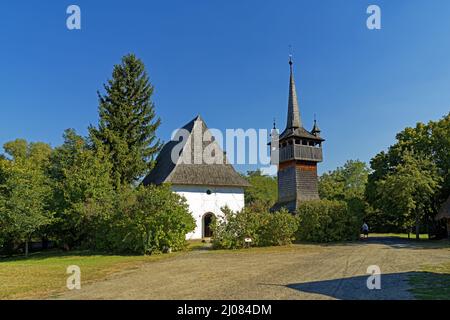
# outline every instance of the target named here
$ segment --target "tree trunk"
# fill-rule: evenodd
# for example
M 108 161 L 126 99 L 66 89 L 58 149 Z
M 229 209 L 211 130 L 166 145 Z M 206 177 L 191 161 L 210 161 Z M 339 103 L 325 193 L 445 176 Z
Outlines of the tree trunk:
M 25 257 L 28 257 L 29 247 L 29 241 L 27 237 L 25 244 Z
M 41 240 L 42 242 L 42 250 L 47 250 L 49 245 L 49 242 L 47 237 L 45 235 L 44 238 L 43 236 Z
M 419 215 L 417 212 L 416 217 L 416 240 L 419 240 L 420 238 L 420 228 L 419 219 Z

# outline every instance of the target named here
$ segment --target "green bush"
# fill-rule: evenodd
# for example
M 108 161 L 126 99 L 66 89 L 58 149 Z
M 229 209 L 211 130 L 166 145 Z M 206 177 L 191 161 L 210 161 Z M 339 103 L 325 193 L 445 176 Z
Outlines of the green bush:
M 327 200 L 315 200 L 302 203 L 299 208 L 297 214 L 299 225 L 296 235 L 297 240 L 316 242 L 327 242 L 351 240 L 357 239 L 362 224 L 361 217 L 358 206 L 353 205 L 349 205 L 345 202 L 341 201 Z
M 290 244 L 294 239 L 294 235 L 297 229 L 297 222 L 294 216 L 293 216 L 286 211 L 282 211 L 273 213 L 265 212 L 257 212 L 249 209 L 245 209 L 240 212 L 233 212 L 227 208 L 223 208 L 224 218 L 214 219 L 211 226 L 213 233 L 213 247 L 217 249 L 233 249 L 245 247 L 244 239 L 248 237 L 252 239 L 252 246 L 269 246 Z
M 172 192 L 169 186 L 142 186 L 137 188 L 122 191 L 118 198 L 117 212 L 111 221 L 105 221 L 103 227 L 98 229 L 97 239 L 98 249 L 117 252 L 148 254 L 159 253 L 169 249 L 175 251 L 183 249 L 186 245 L 185 235 L 195 229 L 195 222 L 189 210 L 184 198 Z

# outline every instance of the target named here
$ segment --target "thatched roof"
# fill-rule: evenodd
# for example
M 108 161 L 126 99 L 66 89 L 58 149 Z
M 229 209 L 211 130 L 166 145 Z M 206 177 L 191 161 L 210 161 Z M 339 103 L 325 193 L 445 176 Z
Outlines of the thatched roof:
M 445 218 L 450 219 L 450 197 L 449 197 L 446 202 L 445 202 L 441 208 L 441 209 L 436 217 L 436 220 L 440 220 Z
M 197 185 L 220 186 L 247 187 L 250 184 L 241 176 L 240 176 L 228 162 L 225 154 L 213 137 L 203 120 L 199 115 L 177 132 L 178 137 L 183 136 L 177 141 L 172 140 L 165 144 L 157 158 L 156 165 L 147 177 L 143 180 L 143 185 L 169 183 L 176 185 Z M 205 154 L 213 156 L 209 159 L 203 159 Z

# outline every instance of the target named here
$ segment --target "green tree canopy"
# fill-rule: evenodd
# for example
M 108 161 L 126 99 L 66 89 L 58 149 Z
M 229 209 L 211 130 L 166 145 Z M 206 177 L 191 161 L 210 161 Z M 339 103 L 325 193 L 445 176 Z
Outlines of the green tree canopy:
M 28 243 L 32 236 L 44 227 L 52 222 L 53 215 L 49 203 L 51 192 L 50 182 L 46 173 L 48 168 L 50 155 L 52 151 L 49 145 L 42 143 L 27 143 L 27 141 L 19 139 L 5 144 L 4 148 L 8 157 L 0 160 L 0 224 L 3 233 L 7 233 L 14 238 L 25 240 L 26 244 L 25 252 L 28 254 Z
M 390 221 L 397 225 L 401 228 L 409 231 L 414 224 L 416 227 L 416 235 L 419 240 L 419 227 L 426 215 L 434 213 L 434 201 L 439 189 L 439 185 L 442 181 L 435 164 L 428 157 L 415 155 L 407 151 L 402 157 L 402 161 L 389 173 L 382 179 L 378 180 L 376 188 L 378 199 L 376 205 L 386 214 L 390 217 Z
M 250 187 L 246 188 L 245 193 L 245 200 L 247 205 L 252 206 L 260 207 L 260 209 L 268 209 L 274 205 L 277 200 L 278 194 L 277 178 L 271 176 L 263 175 L 259 169 L 255 171 L 248 171 L 246 178 L 251 185 Z
M 321 198 L 332 200 L 349 200 L 353 198 L 364 199 L 365 191 L 369 173 L 370 171 L 366 163 L 358 160 L 349 160 L 343 166 L 322 175 L 319 180 L 319 193 Z
M 423 155 L 430 159 L 436 166 L 439 175 L 443 178 L 438 201 L 443 202 L 450 194 L 450 114 L 437 121 L 431 121 L 427 124 L 419 123 L 413 128 L 407 128 L 396 135 L 397 142 L 389 148 L 387 152 L 383 151 L 378 154 L 372 159 L 370 164 L 372 171 L 369 177 L 368 184 L 367 197 L 370 202 L 376 202 L 376 193 L 373 189 L 378 181 L 391 172 L 395 171 L 396 166 L 403 161 L 402 159 L 404 152 L 410 152 Z
M 96 231 L 102 223 L 113 211 L 113 202 L 115 195 L 111 175 L 112 166 L 100 145 L 97 149 L 91 148 L 83 137 L 77 135 L 73 129 L 65 130 L 63 145 L 55 149 L 51 158 L 51 175 L 53 183 L 53 203 L 56 213 L 56 221 L 52 228 L 52 233 L 61 244 L 68 248 L 78 245 L 92 246 Z
M 413 128 L 406 128 L 396 136 L 397 142 L 386 151 L 382 151 L 373 158 L 370 164 L 372 171 L 369 176 L 366 191 L 366 199 L 377 211 L 378 220 L 384 220 L 386 227 L 390 225 L 405 228 L 405 224 L 399 221 L 410 221 L 400 218 L 404 216 L 410 216 L 411 211 L 410 207 L 415 205 L 407 201 L 402 203 L 405 212 L 400 213 L 400 208 L 389 199 L 390 194 L 384 194 L 383 190 L 387 192 L 390 185 L 404 181 L 412 182 L 416 180 L 422 181 L 418 176 L 408 175 L 402 168 L 407 165 L 409 170 L 415 166 L 423 167 L 423 174 L 432 175 L 436 174 L 439 178 L 435 187 L 431 182 L 427 185 L 434 187 L 436 192 L 429 192 L 426 187 L 418 189 L 414 192 L 422 192 L 425 197 L 429 195 L 430 199 L 422 199 L 427 208 L 426 215 L 431 220 L 442 203 L 450 195 L 450 114 L 437 121 L 431 121 L 427 124 L 419 123 Z M 420 195 L 414 195 L 414 199 L 419 199 Z M 419 160 L 426 163 L 415 163 Z M 409 158 L 416 158 L 416 162 Z M 393 206 L 390 210 L 389 203 Z

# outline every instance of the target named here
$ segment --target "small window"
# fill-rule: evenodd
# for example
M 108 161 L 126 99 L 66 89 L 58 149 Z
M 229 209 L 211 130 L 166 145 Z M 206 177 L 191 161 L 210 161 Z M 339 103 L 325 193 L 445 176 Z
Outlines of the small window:
M 209 188 L 206 192 L 207 195 L 211 195 L 212 193 L 212 192 Z

